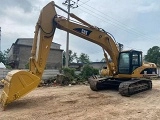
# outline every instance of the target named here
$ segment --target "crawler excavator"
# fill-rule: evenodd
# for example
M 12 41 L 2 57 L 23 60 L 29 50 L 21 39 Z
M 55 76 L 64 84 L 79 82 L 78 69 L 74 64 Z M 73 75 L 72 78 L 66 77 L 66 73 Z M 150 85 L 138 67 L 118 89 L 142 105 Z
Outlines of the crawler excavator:
M 152 89 L 152 84 L 151 80 L 144 79 L 145 76 L 154 75 L 156 74 L 156 65 L 152 64 L 146 65 L 142 64 L 142 52 L 140 51 L 132 50 L 120 52 L 117 48 L 116 42 L 111 34 L 100 28 L 91 25 L 75 15 L 66 11 L 57 5 L 52 1 L 45 6 L 41 11 L 39 18 L 35 27 L 35 33 L 31 52 L 31 56 L 29 60 L 29 71 L 19 70 L 14 70 L 8 73 L 6 77 L 1 81 L 5 84 L 1 96 L 1 102 L 3 109 L 10 103 L 20 98 L 28 93 L 38 86 L 39 84 L 44 70 L 50 47 L 56 28 L 62 30 L 67 31 L 79 37 L 94 43 L 102 47 L 107 63 L 108 68 L 107 69 L 107 77 L 101 78 L 94 78 L 90 79 L 90 88 L 95 91 L 95 90 L 99 90 L 107 87 L 114 86 L 118 87 L 120 94 L 126 96 L 142 91 Z M 76 21 L 71 21 L 64 17 L 57 14 L 55 8 L 55 7 L 70 15 Z M 112 62 L 108 62 L 108 54 L 112 60 Z

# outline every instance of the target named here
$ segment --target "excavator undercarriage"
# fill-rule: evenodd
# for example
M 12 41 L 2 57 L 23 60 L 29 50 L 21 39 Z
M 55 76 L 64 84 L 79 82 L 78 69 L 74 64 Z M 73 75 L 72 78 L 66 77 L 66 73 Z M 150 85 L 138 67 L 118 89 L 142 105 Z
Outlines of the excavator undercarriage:
M 94 76 L 94 77 L 89 78 L 90 88 L 94 91 L 103 90 L 107 89 L 118 90 L 121 95 L 124 96 L 128 96 L 128 97 L 134 94 L 144 91 L 152 89 L 152 81 L 149 79 L 144 79 L 146 78 L 140 79 L 127 79 L 111 78 L 113 77 L 109 78 L 99 78 Z

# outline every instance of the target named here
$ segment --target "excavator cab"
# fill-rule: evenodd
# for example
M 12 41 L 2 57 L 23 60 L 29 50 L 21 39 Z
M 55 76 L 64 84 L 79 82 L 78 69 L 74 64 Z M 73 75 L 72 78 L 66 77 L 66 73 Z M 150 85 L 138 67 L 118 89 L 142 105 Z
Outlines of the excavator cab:
M 126 51 L 120 52 L 119 57 L 118 61 L 119 60 L 118 64 L 119 62 L 118 67 L 118 74 L 132 74 L 133 71 L 137 68 L 141 66 L 142 66 L 142 52 L 140 51 L 132 50 L 128 50 L 130 51 Z
M 142 56 L 142 52 L 140 51 L 132 50 L 128 50 L 130 51 L 124 51 L 119 53 L 118 66 L 118 72 L 119 76 L 120 74 L 133 75 L 131 76 L 135 75 L 141 77 L 143 76 L 143 78 L 145 74 L 148 75 L 146 74 L 151 75 L 155 75 L 157 74 L 156 65 L 154 63 L 150 63 L 150 65 L 148 64 L 150 66 L 145 66 L 145 64 L 143 64 Z M 137 74 L 136 71 L 139 71 Z

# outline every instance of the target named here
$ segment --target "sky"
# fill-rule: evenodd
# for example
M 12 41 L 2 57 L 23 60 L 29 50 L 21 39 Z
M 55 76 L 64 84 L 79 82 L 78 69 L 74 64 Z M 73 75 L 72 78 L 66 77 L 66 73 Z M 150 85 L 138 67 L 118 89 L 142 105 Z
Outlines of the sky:
M 69 10 L 73 13 L 90 24 L 97 27 L 102 28 L 106 31 L 112 34 L 117 42 L 124 45 L 124 50 L 134 49 L 142 51 L 144 55 L 147 54 L 147 50 L 155 46 L 160 46 L 160 0 L 79 0 L 78 3 L 79 7 Z M 50 0 L 0 0 L 0 16 L 1 38 L 1 50 L 3 51 L 11 47 L 12 43 L 13 43 L 19 38 L 33 38 L 34 34 L 35 26 L 39 16 L 40 11 L 46 4 L 50 2 Z M 86 53 L 89 57 L 91 61 L 95 62 L 99 61 L 104 58 L 102 48 L 95 44 L 70 34 L 69 45 L 69 49 L 77 53 L 78 57 L 82 53 Z M 53 42 L 57 43 L 61 45 L 61 49 L 66 50 L 66 32 L 61 30 L 56 29 L 55 36 L 54 34 Z M 61 7 L 67 11 L 67 6 L 62 4 L 66 0 L 55 0 L 54 2 Z M 63 16 L 67 17 L 67 15 L 61 11 L 56 9 L 57 13 Z M 72 0 L 76 2 L 77 0 Z

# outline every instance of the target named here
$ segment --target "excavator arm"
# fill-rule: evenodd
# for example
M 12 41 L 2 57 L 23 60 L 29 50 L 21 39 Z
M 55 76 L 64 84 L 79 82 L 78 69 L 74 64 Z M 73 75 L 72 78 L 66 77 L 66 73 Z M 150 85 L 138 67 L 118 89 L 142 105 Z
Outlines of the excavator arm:
M 35 33 L 31 52 L 31 56 L 29 60 L 29 71 L 19 70 L 14 70 L 8 73 L 5 79 L 3 80 L 4 86 L 1 97 L 1 101 L 3 108 L 15 100 L 17 100 L 37 87 L 40 82 L 46 63 L 50 49 L 50 48 L 54 34 L 56 28 L 69 32 L 84 39 L 99 45 L 100 46 L 101 46 L 104 52 L 105 58 L 108 59 L 106 52 L 109 54 L 115 66 L 111 66 L 108 62 L 108 66 L 110 70 L 110 75 L 114 75 L 117 71 L 117 63 L 119 51 L 118 50 L 116 44 L 111 35 L 102 29 L 93 26 L 73 14 L 70 14 L 66 11 L 58 6 L 52 1 L 44 7 L 41 11 L 39 18 L 35 27 Z M 73 18 L 76 19 L 76 22 L 70 21 L 68 20 L 64 17 L 57 15 L 55 8 L 56 7 L 60 9 L 68 14 Z
M 55 7 L 54 9 L 53 2 L 51 2 L 42 9 L 40 14 L 39 18 L 35 27 L 35 33 L 32 47 L 30 61 L 29 66 L 29 71 L 40 78 L 41 78 L 45 67 L 49 52 L 53 37 L 56 27 L 53 26 L 53 19 L 56 14 Z

